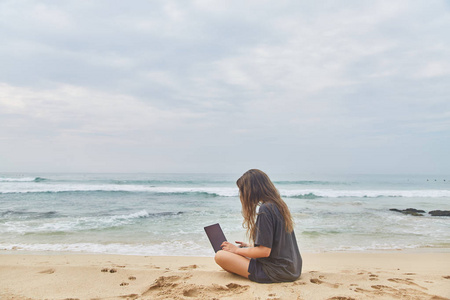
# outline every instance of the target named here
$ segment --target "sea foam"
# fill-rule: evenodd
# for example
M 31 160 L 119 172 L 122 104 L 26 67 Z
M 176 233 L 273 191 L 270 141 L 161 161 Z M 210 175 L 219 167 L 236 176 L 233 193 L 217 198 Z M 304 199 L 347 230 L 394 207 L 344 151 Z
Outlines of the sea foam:
M 135 185 L 117 184 L 73 184 L 36 184 L 5 186 L 1 187 L 0 194 L 27 193 L 52 193 L 75 192 L 125 192 L 165 194 L 203 194 L 212 196 L 229 197 L 238 197 L 239 193 L 238 188 L 230 187 L 175 187 Z M 282 197 L 287 197 L 311 199 L 322 197 L 327 198 L 355 197 L 362 198 L 393 197 L 406 197 L 431 198 L 450 197 L 450 190 L 433 190 L 429 189 L 417 190 L 353 190 L 328 189 L 280 189 L 280 193 Z
M 39 177 L 27 177 L 9 178 L 0 177 L 0 182 L 36 182 L 43 181 L 46 179 Z

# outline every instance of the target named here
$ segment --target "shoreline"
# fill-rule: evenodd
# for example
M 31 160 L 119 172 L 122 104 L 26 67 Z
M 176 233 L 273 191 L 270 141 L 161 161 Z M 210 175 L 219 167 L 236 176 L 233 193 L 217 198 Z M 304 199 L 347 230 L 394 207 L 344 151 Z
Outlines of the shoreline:
M 316 251 L 300 250 L 301 255 L 306 254 L 331 254 L 335 253 L 337 254 L 341 253 L 356 254 L 379 254 L 402 253 L 420 254 L 423 253 L 450 253 L 450 248 L 446 247 L 433 247 L 428 247 L 413 248 L 393 249 L 383 249 L 361 250 L 318 250 Z M 132 254 L 119 253 L 79 251 L 64 251 L 42 250 L 23 250 L 19 248 L 11 250 L 9 249 L 0 248 L 0 255 L 35 255 L 39 256 L 41 255 L 45 256 L 62 255 L 106 255 L 129 256 L 146 257 L 150 256 L 155 257 L 178 257 L 181 255 L 157 255 L 153 254 L 147 255 L 138 254 L 130 253 Z M 196 257 L 213 258 L 215 254 L 211 253 L 211 255 L 185 255 L 182 257 Z
M 32 254 L 16 251 L 12 255 L 1 251 L 0 258 L 0 299 L 187 299 L 365 299 L 431 299 L 435 300 L 450 299 L 450 252 L 409 253 L 402 251 L 383 253 L 351 253 L 347 252 L 303 253 L 303 269 L 301 278 L 292 283 L 259 284 L 226 272 L 216 265 L 212 257 L 178 256 L 146 256 L 72 253 L 68 254 Z

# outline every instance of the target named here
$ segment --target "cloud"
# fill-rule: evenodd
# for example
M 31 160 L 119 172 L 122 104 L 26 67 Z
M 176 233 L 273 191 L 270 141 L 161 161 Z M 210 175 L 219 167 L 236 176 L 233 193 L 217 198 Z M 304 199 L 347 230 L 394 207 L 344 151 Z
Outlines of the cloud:
M 44 123 L 47 129 L 59 134 L 67 132 L 74 134 L 94 134 L 121 135 L 132 131 L 145 129 L 151 131 L 160 130 L 163 125 L 165 129 L 170 129 L 171 124 L 176 125 L 191 119 L 195 119 L 199 116 L 192 113 L 174 110 L 168 111 L 161 110 L 130 96 L 112 94 L 69 85 L 61 85 L 55 88 L 43 90 L 18 87 L 0 83 L 0 108 L 4 115 L 11 115 L 19 119 L 33 120 Z M 14 128 L 9 127 L 7 132 L 13 132 Z
M 381 161 L 394 161 L 397 156 L 385 158 L 390 149 L 401 149 L 412 155 L 425 144 L 441 149 L 448 149 L 448 143 L 443 142 L 449 133 L 448 112 L 450 41 L 443 29 L 450 27 L 449 8 L 445 1 L 425 3 L 419 1 L 335 2 L 239 1 L 215 2 L 199 1 L 137 1 L 132 4 L 106 1 L 85 2 L 73 1 L 4 1 L 0 3 L 0 36 L 2 43 L 0 50 L 0 139 L 9 141 L 10 152 L 27 141 L 40 139 L 39 153 L 46 153 L 45 141 L 66 153 L 71 153 L 80 166 L 87 166 L 102 153 L 111 151 L 110 161 L 130 160 L 129 170 L 152 168 L 176 170 L 235 168 L 241 165 L 262 162 L 270 167 L 282 169 L 287 165 L 292 169 L 306 164 L 310 170 L 316 170 L 319 164 L 324 171 L 331 165 L 343 170 L 348 162 L 354 170 L 378 168 Z M 373 152 L 373 162 L 368 162 L 358 154 L 362 151 Z M 12 170 L 18 158 L 8 153 Z M 137 161 L 147 159 L 147 152 L 154 157 L 143 165 Z M 135 153 L 133 160 L 123 153 Z M 124 161 L 117 169 L 128 166 Z
M 445 61 L 432 61 L 427 63 L 415 76 L 417 78 L 431 78 L 436 77 L 449 76 L 450 74 L 450 64 L 449 62 L 444 60 Z

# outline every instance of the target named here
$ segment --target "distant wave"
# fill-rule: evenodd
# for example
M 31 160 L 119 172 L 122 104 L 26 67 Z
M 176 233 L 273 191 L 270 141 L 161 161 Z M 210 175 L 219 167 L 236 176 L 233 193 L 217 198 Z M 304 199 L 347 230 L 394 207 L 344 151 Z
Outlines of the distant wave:
M 323 198 L 320 196 L 316 195 L 313 193 L 309 193 L 305 194 L 301 194 L 292 196 L 286 196 L 291 198 L 306 199 L 310 199 Z
M 218 184 L 234 184 L 234 182 L 226 181 L 209 181 L 187 180 L 112 180 L 110 181 L 114 184 L 123 185 L 150 185 L 154 186 L 155 185 L 159 186 L 170 185 L 190 185 L 209 184 L 213 183 Z
M 342 232 L 335 230 L 324 230 L 320 231 L 310 230 L 305 230 L 301 232 L 301 234 L 307 236 L 311 237 L 315 237 L 327 235 L 332 235 L 339 234 Z
M 0 213 L 0 217 L 5 218 L 18 217 L 22 219 L 27 219 L 25 218 L 34 219 L 49 219 L 47 218 L 66 217 L 62 215 L 55 211 L 38 212 L 28 211 L 7 210 Z M 125 215 L 114 215 L 96 216 L 96 218 L 99 218 L 115 220 L 124 220 L 144 218 L 164 216 L 177 215 L 183 214 L 183 211 L 173 212 L 166 212 L 150 213 L 145 210 L 142 210 L 137 212 Z
M 280 185 L 320 185 L 329 185 L 334 184 L 332 185 L 341 184 L 338 182 L 320 181 L 310 181 L 304 180 L 306 181 L 274 181 L 275 184 Z
M 48 180 L 48 179 L 40 177 L 37 177 L 33 180 L 36 182 L 40 182 Z
M 34 212 L 19 210 L 21 211 L 13 210 L 7 210 L 3 212 L 0 212 L 0 217 L 5 218 L 11 217 L 30 218 L 38 219 L 41 218 L 53 218 L 61 216 L 55 211 L 38 212 Z
M 205 184 L 234 184 L 234 181 L 209 181 L 187 180 L 99 180 L 101 181 L 118 185 L 155 185 L 159 186 L 164 185 L 170 185 L 174 184 L 179 185 L 196 185 L 204 183 Z M 286 185 L 309 185 L 313 184 L 320 185 L 341 184 L 336 182 L 320 181 L 311 181 L 305 180 L 303 181 L 274 181 L 275 184 Z M 0 182 L 36 182 L 47 181 L 47 178 L 39 177 L 18 177 L 16 178 L 0 178 Z M 95 180 L 92 181 L 95 182 Z
M 180 215 L 184 213 L 182 211 L 174 212 L 166 212 L 150 213 L 145 210 L 142 210 L 137 212 L 126 215 L 124 215 L 110 216 L 109 218 L 116 220 L 136 219 L 143 218 L 156 217 L 165 216 L 169 216 Z
M 139 219 L 169 217 L 183 215 L 183 211 L 169 212 L 164 212 L 150 213 L 144 209 L 133 213 L 122 215 L 85 216 L 81 217 L 71 217 L 63 216 L 57 219 L 56 213 L 52 211 L 38 214 L 34 213 L 27 214 L 20 212 L 18 213 L 10 211 L 0 214 L 1 217 L 9 219 L 3 228 L 8 232 L 15 232 L 23 235 L 42 234 L 68 233 L 73 232 L 97 230 L 102 230 L 124 226 L 136 223 Z M 46 218 L 52 218 L 51 222 L 44 220 Z M 14 214 L 18 215 L 18 219 L 14 219 Z
M 40 185 L 24 187 L 16 187 L 9 189 L 0 190 L 0 194 L 23 193 L 49 193 L 72 192 L 146 192 L 160 194 L 194 194 L 216 196 L 231 197 L 238 196 L 238 188 L 229 188 L 225 187 L 221 188 L 209 187 L 160 187 L 137 185 L 125 185 L 109 184 L 99 185 L 77 184 L 48 184 L 46 185 Z
M 47 179 L 39 177 L 21 177 L 19 178 L 0 178 L 0 182 L 39 182 L 47 180 Z
M 450 197 L 450 190 L 330 190 L 324 189 L 322 190 L 287 190 L 281 191 L 282 197 L 297 198 L 311 199 L 320 198 L 337 198 L 350 197 L 367 198 L 390 197 L 405 197 L 409 198 L 413 197 L 422 198 L 431 198 Z
M 53 193 L 76 192 L 119 192 L 142 193 L 151 193 L 163 195 L 165 194 L 194 195 L 216 197 L 239 197 L 238 187 L 181 187 L 159 186 L 151 186 L 131 184 L 100 184 L 66 183 L 62 184 L 44 183 L 46 184 L 24 185 L 26 186 L 19 185 L 11 187 L 4 187 L 0 186 L 0 194 L 23 193 Z M 406 197 L 431 198 L 450 197 L 450 190 L 357 190 L 347 189 L 343 190 L 339 189 L 322 189 L 281 189 L 280 193 L 282 197 L 304 199 L 353 197 L 364 198 L 391 197 Z

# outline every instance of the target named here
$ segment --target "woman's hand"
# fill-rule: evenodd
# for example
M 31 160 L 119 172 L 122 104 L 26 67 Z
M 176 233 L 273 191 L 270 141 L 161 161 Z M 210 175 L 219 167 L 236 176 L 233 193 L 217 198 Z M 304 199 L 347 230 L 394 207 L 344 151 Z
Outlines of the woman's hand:
M 237 254 L 248 258 L 258 258 L 269 257 L 271 252 L 271 248 L 261 246 L 245 248 L 240 248 L 233 244 L 226 241 L 221 244 L 221 246 L 222 250 Z M 241 245 L 246 243 L 238 242 L 236 242 Z
M 244 242 L 239 241 L 235 241 L 238 245 L 239 243 L 239 247 L 242 248 L 250 247 L 251 245 Z
M 237 249 L 240 249 L 235 245 L 226 241 L 224 241 L 221 245 L 222 250 L 223 250 L 233 253 L 237 253 Z

